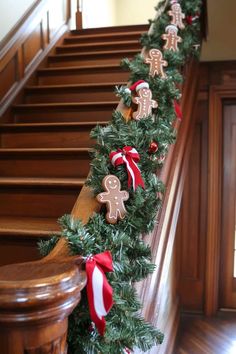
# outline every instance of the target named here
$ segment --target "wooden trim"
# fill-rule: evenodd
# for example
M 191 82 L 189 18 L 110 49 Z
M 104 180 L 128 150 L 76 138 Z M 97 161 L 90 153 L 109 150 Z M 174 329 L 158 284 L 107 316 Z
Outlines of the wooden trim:
M 60 0 L 62 6 L 64 2 L 64 8 L 61 6 L 63 20 L 58 23 L 57 28 L 54 28 L 55 25 L 50 20 L 53 16 L 53 4 L 52 0 L 40 0 L 42 1 L 37 1 L 31 9 L 22 19 L 15 30 L 9 33 L 7 41 L 0 51 L 0 79 L 1 83 L 0 94 L 0 116 L 2 116 L 9 107 L 20 91 L 36 69 L 56 43 L 68 29 L 69 0 L 66 1 Z M 29 17 L 25 18 L 28 13 Z
M 205 314 L 209 316 L 213 315 L 217 312 L 218 308 L 219 276 L 220 242 L 221 218 L 221 199 L 222 177 L 222 103 L 223 99 L 227 99 L 236 97 L 236 88 L 234 85 L 226 86 L 211 86 L 209 100 L 209 142 L 208 165 L 208 204 L 207 227 L 207 237 L 206 252 L 207 256 L 206 263 L 205 303 Z

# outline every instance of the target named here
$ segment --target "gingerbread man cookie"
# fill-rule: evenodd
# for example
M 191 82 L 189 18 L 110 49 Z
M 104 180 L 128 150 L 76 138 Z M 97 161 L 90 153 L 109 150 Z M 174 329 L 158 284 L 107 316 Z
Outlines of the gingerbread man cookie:
M 159 106 L 155 100 L 152 100 L 152 93 L 150 89 L 145 87 L 140 89 L 139 88 L 138 93 L 139 97 L 136 97 L 132 98 L 132 101 L 138 105 L 138 110 L 134 112 L 133 113 L 133 117 L 135 120 L 139 120 L 152 114 L 152 108 L 155 108 Z
M 169 66 L 166 60 L 163 60 L 163 55 L 161 51 L 157 49 L 151 49 L 149 52 L 149 57 L 145 58 L 145 63 L 150 64 L 150 68 L 149 72 L 150 76 L 155 77 L 153 76 L 158 75 L 162 78 L 166 78 L 166 75 L 163 69 L 163 67 Z
M 182 11 L 181 7 L 179 3 L 175 3 L 171 6 L 171 10 L 167 13 L 172 17 L 171 24 L 176 26 L 177 27 L 181 28 L 179 29 L 184 29 L 185 27 L 185 26 L 183 22 L 183 18 L 184 20 L 185 16 L 182 12 Z
M 163 49 L 168 50 L 177 51 L 179 50 L 178 45 L 179 42 L 182 42 L 182 38 L 177 35 L 178 31 L 177 27 L 173 25 L 170 25 L 166 27 L 166 32 L 168 33 L 161 35 L 162 39 L 166 40 L 166 42 L 163 48 Z
M 106 219 L 108 223 L 113 224 L 117 223 L 118 219 L 120 220 L 124 219 L 125 215 L 127 212 L 124 205 L 124 201 L 129 200 L 129 192 L 120 190 L 121 186 L 120 181 L 115 175 L 108 175 L 103 178 L 102 185 L 105 191 L 106 192 L 99 193 L 95 198 L 101 203 L 106 203 L 107 208 Z

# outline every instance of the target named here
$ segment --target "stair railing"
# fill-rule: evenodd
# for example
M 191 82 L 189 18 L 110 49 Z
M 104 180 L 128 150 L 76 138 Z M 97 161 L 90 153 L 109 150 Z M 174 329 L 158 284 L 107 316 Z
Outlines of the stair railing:
M 66 353 L 66 338 L 68 318 L 74 307 L 79 303 L 81 290 L 86 285 L 86 276 L 82 266 L 82 257 L 69 256 L 69 251 L 65 239 L 61 239 L 49 255 L 38 261 L 0 267 L 0 344 L 1 352 L 5 354 L 17 354 L 28 353 L 32 354 L 46 351 L 50 353 Z M 186 80 L 183 88 L 182 109 L 184 119 L 181 123 L 177 120 L 176 127 L 179 131 L 177 141 L 169 150 L 164 166 L 159 176 L 166 185 L 166 190 L 161 211 L 158 216 L 158 225 L 153 231 L 151 239 L 151 247 L 153 254 L 153 260 L 158 267 L 151 277 L 147 279 L 141 287 L 137 287 L 144 305 L 143 313 L 146 319 L 161 327 L 163 311 L 160 306 L 169 272 L 174 243 L 176 226 L 191 142 L 192 129 L 194 122 L 192 116 L 197 89 L 198 74 L 197 76 L 198 64 L 192 60 L 188 65 L 186 71 Z M 84 186 L 72 210 L 72 217 L 80 219 L 85 225 L 93 212 L 98 212 L 100 208 L 89 188 Z M 117 108 L 126 118 L 130 112 L 121 101 Z

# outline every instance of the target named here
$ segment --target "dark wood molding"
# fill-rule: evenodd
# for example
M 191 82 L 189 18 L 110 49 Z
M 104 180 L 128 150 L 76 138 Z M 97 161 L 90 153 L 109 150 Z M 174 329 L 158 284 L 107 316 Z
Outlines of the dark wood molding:
M 207 250 L 206 269 L 205 296 L 205 311 L 206 315 L 210 316 L 216 313 L 218 309 L 219 277 L 220 242 L 221 218 L 221 203 L 222 173 L 222 108 L 223 100 L 236 97 L 236 84 L 231 84 L 229 85 L 221 85 L 211 86 L 209 100 L 209 138 L 208 167 L 208 210 L 207 233 L 207 241 L 206 246 Z

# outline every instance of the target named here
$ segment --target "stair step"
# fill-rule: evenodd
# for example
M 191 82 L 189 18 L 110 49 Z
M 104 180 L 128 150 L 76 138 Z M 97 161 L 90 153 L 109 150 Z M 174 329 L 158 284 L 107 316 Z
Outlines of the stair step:
M 0 265 L 33 261 L 37 260 L 41 258 L 37 245 L 40 239 L 48 239 L 52 237 L 52 235 L 60 235 L 60 228 L 57 222 L 57 218 L 37 218 L 12 215 L 14 216 L 0 216 Z
M 67 185 L 55 184 L 51 183 L 46 185 L 37 184 L 26 185 L 18 182 L 18 183 L 6 185 L 7 184 L 0 184 L 0 215 L 5 216 L 12 215 L 10 216 L 47 217 L 58 218 L 63 215 L 70 213 L 76 201 L 82 186 L 74 185 L 69 188 Z
M 137 54 L 141 52 L 139 47 L 134 49 L 126 49 L 105 51 L 95 52 L 80 52 L 74 53 L 56 54 L 48 56 L 48 62 L 49 66 L 62 66 L 66 67 L 76 65 L 109 64 L 119 64 L 124 57 L 131 59 Z
M 89 121 L 110 120 L 112 115 L 112 111 L 115 110 L 118 104 L 118 99 L 117 101 L 97 102 L 64 103 L 49 103 L 27 104 L 21 104 L 13 106 L 14 115 L 16 121 L 27 122 L 42 122 L 55 121 L 59 122 L 74 121 L 78 121 L 82 122 Z
M 59 53 L 71 53 L 76 52 L 80 53 L 80 52 L 84 53 L 89 52 L 96 54 L 98 52 L 111 51 L 116 50 L 131 49 L 136 49 L 141 48 L 141 45 L 139 40 L 125 40 L 127 41 L 121 40 L 123 41 L 119 41 L 113 42 L 114 41 L 108 42 L 87 43 L 75 44 L 71 44 L 61 45 L 56 47 L 56 52 Z
M 5 187 L 10 187 L 8 186 L 15 187 L 20 187 L 18 186 L 27 187 L 39 187 L 46 188 L 50 187 L 53 188 L 64 187 L 68 188 L 68 189 L 77 187 L 80 188 L 84 185 L 85 179 L 77 178 L 79 179 L 73 178 L 40 178 L 32 177 L 34 178 L 24 177 L 0 177 L 0 188 Z
M 119 81 L 127 81 L 129 76 L 129 71 L 125 71 L 117 64 L 107 64 L 105 65 L 93 65 L 83 66 L 61 67 L 51 67 L 39 69 L 37 72 L 38 80 L 38 85 L 69 84 L 96 83 L 105 82 L 111 82 L 111 77 L 114 82 Z
M 86 178 L 89 171 L 89 155 L 90 149 L 86 148 L 29 148 L 27 149 L 22 148 L 8 149 L 0 149 L 0 177 L 23 177 L 60 178 Z
M 54 148 L 58 147 L 67 148 L 84 148 L 92 146 L 93 141 L 90 137 L 90 132 L 92 128 L 96 126 L 97 122 L 84 122 L 80 123 L 40 123 L 4 124 L 0 125 L 1 141 L 1 148 L 38 148 L 36 147 L 44 148 Z M 100 122 L 99 125 L 105 125 L 107 122 Z
M 72 32 L 72 34 L 68 37 L 64 39 L 64 44 L 72 44 L 86 42 L 84 43 L 92 42 L 94 43 L 99 42 L 102 40 L 103 42 L 112 40 L 114 42 L 119 41 L 126 38 L 130 40 L 133 39 L 140 39 L 142 33 L 145 33 L 147 30 L 146 26 L 144 29 L 131 31 L 127 32 L 128 31 L 120 31 L 116 33 L 111 33 L 107 31 L 106 33 L 102 33 L 98 34 L 99 33 L 89 34 L 82 34 L 78 35 L 78 34 Z
M 78 35 L 84 36 L 89 35 L 94 35 L 98 36 L 100 35 L 109 33 L 109 34 L 113 35 L 116 33 L 123 32 L 121 33 L 127 32 L 125 33 L 132 31 L 146 31 L 149 29 L 149 25 L 147 24 L 143 24 L 139 25 L 129 25 L 106 27 L 94 28 L 90 28 L 77 30 L 73 30 L 70 32 L 71 36 Z
M 49 238 L 53 235 L 60 235 L 60 227 L 58 223 L 56 218 L 38 218 L 26 217 L 0 216 L 0 239 L 2 240 L 11 239 L 13 236 L 20 239 L 22 242 L 22 238 L 27 239 L 35 239 L 37 242 L 39 238 Z
M 113 101 L 116 97 L 114 92 L 115 88 L 115 85 L 125 85 L 125 81 L 120 81 L 116 82 L 101 83 L 91 84 L 57 85 L 47 85 L 29 86 L 25 88 L 25 103 L 38 103 L 42 102 L 46 103 L 65 102 L 71 102 L 94 101 L 92 102 L 101 101 Z

